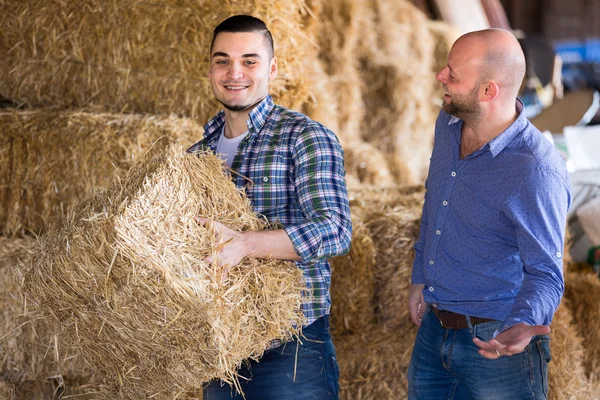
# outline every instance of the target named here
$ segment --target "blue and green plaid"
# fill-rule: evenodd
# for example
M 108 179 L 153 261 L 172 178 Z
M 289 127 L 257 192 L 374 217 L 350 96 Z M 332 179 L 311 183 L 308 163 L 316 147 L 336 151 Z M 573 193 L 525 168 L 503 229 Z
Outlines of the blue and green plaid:
M 297 254 L 303 259 L 296 264 L 302 270 L 311 298 L 303 306 L 307 326 L 323 315 L 329 314 L 331 303 L 330 293 L 331 269 L 326 259 L 347 253 L 350 245 L 352 229 L 344 169 L 343 151 L 335 134 L 328 129 L 304 115 L 274 104 L 272 98 L 268 96 L 251 111 L 247 123 L 249 134 L 240 144 L 231 169 L 240 174 L 232 177 L 237 187 L 243 187 L 256 212 L 265 216 L 269 222 L 282 225 L 292 242 Z M 205 125 L 204 138 L 190 148 L 189 153 L 208 148 L 215 150 L 226 119 L 222 110 Z

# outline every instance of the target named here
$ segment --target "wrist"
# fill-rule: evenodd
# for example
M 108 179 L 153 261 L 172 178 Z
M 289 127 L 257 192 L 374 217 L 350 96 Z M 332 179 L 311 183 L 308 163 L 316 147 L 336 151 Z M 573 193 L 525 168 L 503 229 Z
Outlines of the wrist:
M 245 232 L 241 232 L 239 239 L 243 250 L 244 256 L 254 256 L 257 252 L 256 246 L 254 242 L 253 237 L 254 236 L 252 231 Z

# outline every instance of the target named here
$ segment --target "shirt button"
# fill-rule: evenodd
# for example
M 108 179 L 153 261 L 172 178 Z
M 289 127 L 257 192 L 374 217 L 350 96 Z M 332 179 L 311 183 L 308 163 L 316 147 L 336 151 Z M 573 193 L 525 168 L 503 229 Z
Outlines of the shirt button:
M 556 255 L 559 259 L 561 257 L 561 253 L 559 252 L 557 252 Z
M 430 265 L 434 265 L 434 261 L 432 260 L 430 260 L 429 263 Z
M 429 291 L 432 292 L 434 291 L 434 288 L 433 287 L 429 287 Z
M 448 204 L 448 201 L 446 201 L 444 200 L 442 204 L 445 206 L 449 205 Z
M 441 230 L 436 230 L 436 235 L 440 235 L 441 234 Z
M 456 177 L 457 173 L 456 175 L 456 172 L 453 171 L 451 174 L 452 177 Z
M 263 177 L 263 182 L 266 182 L 264 183 L 268 182 L 269 178 L 268 180 L 268 177 L 264 176 L 266 177 Z

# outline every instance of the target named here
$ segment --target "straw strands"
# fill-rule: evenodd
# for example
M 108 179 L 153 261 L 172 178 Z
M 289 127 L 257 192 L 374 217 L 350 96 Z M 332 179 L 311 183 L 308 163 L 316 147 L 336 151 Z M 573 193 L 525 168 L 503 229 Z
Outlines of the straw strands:
M 212 154 L 186 155 L 181 148 L 175 146 L 146 158 L 134 166 L 124 178 L 80 205 L 60 231 L 50 233 L 41 239 L 41 248 L 34 261 L 34 267 L 26 280 L 26 292 L 46 313 L 56 318 L 87 360 L 105 379 L 113 396 L 131 399 L 152 396 L 157 399 L 170 398 L 198 388 L 213 377 L 233 384 L 237 382 L 236 371 L 243 359 L 259 357 L 273 339 L 288 339 L 305 320 L 300 309 L 305 289 L 300 271 L 293 263 L 249 258 L 231 270 L 227 279 L 222 281 L 222 267 L 207 264 L 204 259 L 215 254 L 223 244 L 217 242 L 211 228 L 198 225 L 192 218 L 197 215 L 220 222 L 237 231 L 265 229 L 265 223 L 253 213 L 249 202 L 224 172 L 222 161 Z
M 346 149 L 354 147 L 362 140 L 373 146 L 381 153 L 377 156 L 370 150 L 369 162 L 374 164 L 361 170 L 356 168 L 358 156 L 352 157 L 347 164 L 350 175 L 359 174 L 359 179 L 365 183 L 390 184 L 365 171 L 378 171 L 383 176 L 391 174 L 396 184 L 415 184 L 424 181 L 432 148 L 435 121 L 439 110 L 435 105 L 441 99 L 441 90 L 434 78 L 435 74 L 446 62 L 447 51 L 457 35 L 449 25 L 428 20 L 423 13 L 407 1 L 394 1 L 376 0 L 368 2 L 359 2 L 351 0 L 333 0 L 324 3 L 321 10 L 322 23 L 318 38 L 320 47 L 319 57 L 336 88 L 335 95 L 338 104 L 339 136 Z
M 0 380 L 15 399 L 36 398 L 50 398 L 51 393 L 68 391 L 66 393 L 83 395 L 96 390 L 88 384 L 92 378 L 92 373 L 77 354 L 71 349 L 59 346 L 57 335 L 60 331 L 60 326 L 53 324 L 21 301 L 21 285 L 23 276 L 30 267 L 29 261 L 36 248 L 36 239 L 14 239 L 0 238 L 0 301 L 2 305 L 0 338 Z M 82 384 L 89 386 L 84 388 Z
M 600 381 L 600 280 L 596 274 L 572 272 L 567 275 L 565 294 L 570 303 L 574 319 L 579 335 L 583 338 L 586 350 L 584 364 L 587 376 L 596 382 Z
M 53 338 L 49 334 L 49 330 L 40 316 L 34 312 L 28 313 L 20 299 L 20 286 L 22 278 L 22 270 L 18 267 L 32 255 L 35 239 L 12 239 L 0 238 L 0 269 L 2 314 L 1 312 L 2 321 L 0 335 L 0 376 L 2 380 L 14 383 L 19 383 L 36 379 L 41 375 L 47 374 L 47 366 L 52 362 L 44 358 L 51 359 L 53 354 L 52 349 Z M 54 375 L 54 371 L 47 375 Z
M 107 187 L 115 176 L 126 171 L 150 148 L 157 150 L 172 142 L 190 144 L 202 137 L 203 128 L 192 120 L 183 118 L 101 113 L 82 111 L 60 111 L 49 109 L 33 111 L 23 111 L 7 110 L 0 113 L 0 231 L 5 235 L 11 235 L 26 231 L 40 233 L 69 213 L 77 200 L 88 196 L 95 190 Z
M 332 303 L 331 314 L 333 335 L 338 335 L 356 332 L 360 332 L 374 322 L 374 285 L 373 274 L 376 258 L 376 248 L 365 223 L 355 218 L 353 222 L 353 237 L 349 253 L 343 256 L 330 259 L 332 270 L 332 278 L 331 291 Z
M 133 0 L 86 0 L 78 1 L 4 0 L 3 5 L 3 34 L 0 42 L 0 95 L 31 107 L 50 105 L 76 107 L 98 104 L 112 111 L 145 112 L 160 114 L 178 113 L 205 121 L 214 113 L 218 105 L 211 95 L 210 83 L 206 75 L 212 31 L 219 22 L 234 14 L 252 14 L 264 20 L 275 38 L 275 48 L 280 70 L 279 77 L 272 85 L 271 92 L 280 104 L 299 110 L 310 96 L 310 72 L 305 67 L 316 49 L 316 40 L 304 30 L 304 24 L 317 17 L 304 0 L 285 0 L 274 2 L 251 0 L 241 2 L 234 0 L 182 0 L 175 2 L 168 0 L 143 1 Z
M 361 334 L 344 337 L 344 341 L 336 340 L 336 348 L 340 370 L 340 400 L 398 400 L 407 398 L 407 373 L 414 342 L 417 330 L 416 326 L 410 326 L 400 332 L 378 326 L 374 326 Z
M 573 399 L 582 400 L 593 399 L 590 381 L 586 378 L 583 363 L 586 350 L 582 337 L 578 335 L 576 327 L 573 323 L 573 316 L 567 299 L 563 299 L 554 316 L 551 326 L 551 347 L 552 359 L 548 366 L 549 400 L 566 400 Z

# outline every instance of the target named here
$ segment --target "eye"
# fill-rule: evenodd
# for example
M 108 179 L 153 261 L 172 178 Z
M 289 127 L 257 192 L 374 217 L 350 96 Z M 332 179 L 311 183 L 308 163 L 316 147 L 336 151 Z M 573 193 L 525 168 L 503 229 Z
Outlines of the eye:
M 253 60 L 247 60 L 243 63 L 248 66 L 252 66 L 256 64 L 257 64 L 257 62 Z
M 225 65 L 228 63 L 226 62 L 228 61 L 224 60 L 220 59 L 222 60 L 217 60 L 216 59 L 215 64 L 220 65 Z

